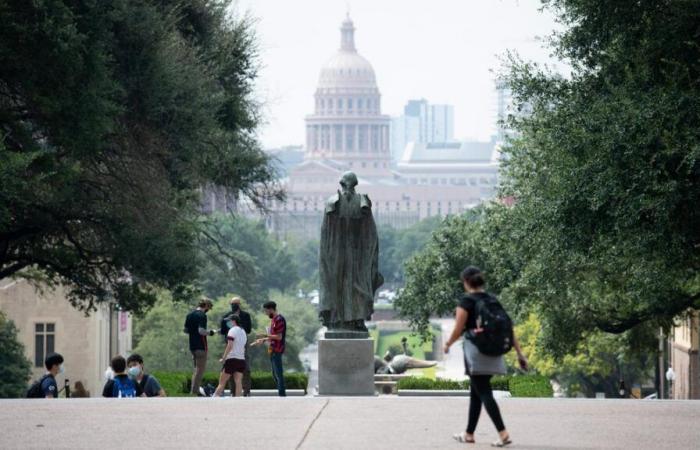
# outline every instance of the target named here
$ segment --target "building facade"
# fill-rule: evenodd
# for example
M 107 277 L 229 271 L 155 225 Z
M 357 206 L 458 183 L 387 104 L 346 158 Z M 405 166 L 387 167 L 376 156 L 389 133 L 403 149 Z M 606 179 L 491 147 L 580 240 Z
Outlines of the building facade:
M 671 386 L 671 399 L 700 399 L 700 316 L 698 311 L 691 311 L 689 314 L 679 319 L 669 341 L 670 353 L 670 366 L 675 374 L 675 378 Z
M 406 147 L 409 143 L 424 144 L 443 143 L 454 142 L 454 106 L 445 104 L 430 104 L 424 99 L 418 100 L 409 100 L 405 106 L 403 115 L 392 118 L 391 138 L 392 154 L 396 162 L 401 158 Z
M 18 339 L 24 345 L 26 356 L 32 365 L 32 380 L 38 379 L 45 373 L 44 358 L 48 353 L 57 352 L 63 355 L 64 359 L 65 372 L 57 377 L 59 389 L 63 388 L 65 380 L 69 380 L 72 388 L 76 381 L 81 381 L 92 397 L 101 396 L 102 388 L 105 381 L 104 374 L 108 367 L 111 357 L 117 354 L 128 355 L 132 349 L 132 321 L 129 313 L 116 310 L 111 304 L 101 304 L 88 316 L 72 306 L 67 298 L 65 289 L 59 286 L 54 290 L 45 287 L 38 289 L 24 279 L 5 279 L 0 282 L 0 308 L 15 324 L 19 330 Z

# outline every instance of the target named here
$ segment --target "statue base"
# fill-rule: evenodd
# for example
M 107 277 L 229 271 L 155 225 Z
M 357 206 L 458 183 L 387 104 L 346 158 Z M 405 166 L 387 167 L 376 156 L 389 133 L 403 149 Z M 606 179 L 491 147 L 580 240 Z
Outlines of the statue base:
M 319 340 L 318 358 L 318 395 L 375 396 L 374 375 L 374 340 L 361 338 L 347 339 L 335 338 L 329 339 L 325 338 Z
M 329 330 L 325 332 L 324 337 L 327 339 L 365 339 L 369 338 L 369 331 L 355 331 L 349 330 L 335 329 L 333 330 Z

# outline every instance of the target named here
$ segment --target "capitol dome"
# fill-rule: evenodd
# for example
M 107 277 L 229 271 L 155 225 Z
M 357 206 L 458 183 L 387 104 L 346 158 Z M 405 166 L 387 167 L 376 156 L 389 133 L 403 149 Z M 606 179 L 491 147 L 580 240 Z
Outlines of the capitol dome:
M 355 47 L 354 38 L 354 24 L 348 16 L 341 25 L 341 47 L 321 68 L 318 86 L 319 90 L 348 89 L 359 88 L 365 90 L 376 90 L 377 88 L 374 70 L 368 60 L 359 55 Z
M 346 169 L 354 170 L 363 177 L 384 177 L 388 175 L 390 161 L 389 136 L 389 117 L 381 114 L 381 97 L 375 78 L 375 73 L 370 63 L 358 53 L 355 47 L 354 36 L 355 26 L 348 16 L 341 25 L 341 48 L 322 66 L 314 99 L 315 105 L 313 114 L 306 117 L 306 159 L 329 160 L 346 165 Z

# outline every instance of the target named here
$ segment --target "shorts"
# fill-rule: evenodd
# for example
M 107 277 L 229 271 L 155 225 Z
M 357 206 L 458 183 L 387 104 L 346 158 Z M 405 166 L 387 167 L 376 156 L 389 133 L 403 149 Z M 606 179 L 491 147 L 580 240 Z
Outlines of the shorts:
M 225 361 L 222 370 L 224 372 L 227 374 L 232 375 L 236 372 L 244 373 L 246 369 L 246 361 L 240 359 L 230 358 Z

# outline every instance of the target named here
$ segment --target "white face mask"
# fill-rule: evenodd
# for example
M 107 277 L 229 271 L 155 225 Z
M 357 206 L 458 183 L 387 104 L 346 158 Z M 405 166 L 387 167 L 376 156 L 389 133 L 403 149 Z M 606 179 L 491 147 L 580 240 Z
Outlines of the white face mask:
M 62 363 L 59 367 L 59 371 L 58 372 L 59 374 L 63 374 L 65 371 L 64 365 Z

